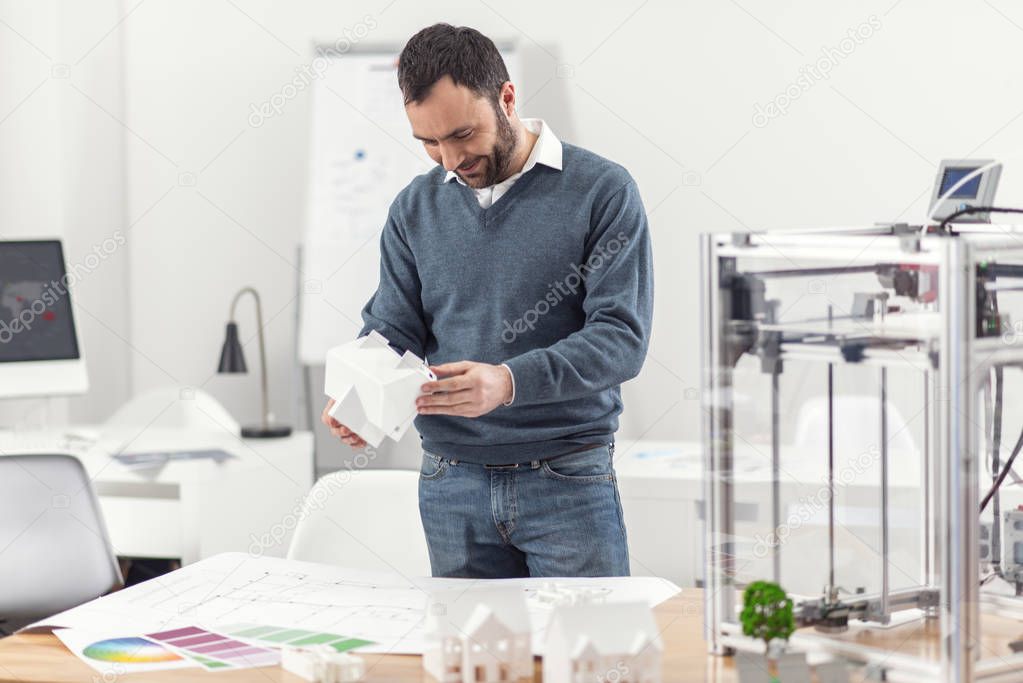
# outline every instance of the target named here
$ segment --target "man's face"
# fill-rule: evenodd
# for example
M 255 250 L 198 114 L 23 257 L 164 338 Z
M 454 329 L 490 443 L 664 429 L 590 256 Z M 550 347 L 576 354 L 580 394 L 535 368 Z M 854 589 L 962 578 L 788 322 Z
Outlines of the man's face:
M 508 177 L 507 171 L 517 142 L 516 133 L 505 113 L 497 110 L 488 98 L 482 97 L 465 87 L 455 85 L 450 77 L 446 76 L 432 86 L 428 96 L 422 102 L 406 104 L 406 111 L 411 124 L 414 137 L 422 141 L 427 152 L 433 160 L 449 171 L 453 171 L 471 188 L 484 188 Z

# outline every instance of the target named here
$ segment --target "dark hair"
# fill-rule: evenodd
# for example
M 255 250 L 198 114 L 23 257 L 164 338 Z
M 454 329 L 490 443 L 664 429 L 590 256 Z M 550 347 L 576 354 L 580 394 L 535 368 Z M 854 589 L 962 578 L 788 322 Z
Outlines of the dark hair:
M 464 86 L 496 103 L 502 86 L 509 78 L 505 64 L 493 41 L 478 31 L 468 27 L 456 27 L 446 23 L 438 23 L 421 30 L 409 40 L 400 54 L 398 62 L 398 81 L 404 97 L 405 104 L 422 102 L 428 96 L 433 85 L 444 76 L 450 76 L 456 85 Z

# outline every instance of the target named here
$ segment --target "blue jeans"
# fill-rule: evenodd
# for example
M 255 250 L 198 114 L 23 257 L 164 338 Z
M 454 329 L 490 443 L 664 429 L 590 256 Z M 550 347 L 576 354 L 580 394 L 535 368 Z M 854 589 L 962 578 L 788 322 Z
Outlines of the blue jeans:
M 629 576 L 629 558 L 619 494 L 612 461 L 613 444 L 606 444 L 587 450 L 515 466 L 489 466 L 448 459 L 442 455 L 424 452 L 419 483 L 419 503 L 434 577 L 493 578 L 579 576 Z

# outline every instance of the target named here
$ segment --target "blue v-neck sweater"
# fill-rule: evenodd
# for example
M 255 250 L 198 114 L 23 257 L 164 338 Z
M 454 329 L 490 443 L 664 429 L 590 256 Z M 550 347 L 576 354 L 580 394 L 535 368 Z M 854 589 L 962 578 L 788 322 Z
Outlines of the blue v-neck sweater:
M 573 145 L 563 144 L 562 171 L 538 165 L 518 179 L 505 195 L 487 209 L 481 208 L 471 188 L 444 180 L 445 170 L 439 166 L 413 180 L 393 201 L 380 241 L 380 278 L 377 291 L 363 309 L 363 335 L 377 329 L 398 351 L 410 350 L 433 365 L 464 360 L 495 364 L 506 363 L 514 375 L 514 401 L 477 418 L 442 415 L 419 415 L 414 419 L 424 450 L 447 458 L 483 464 L 513 464 L 549 458 L 592 444 L 612 442 L 623 406 L 619 384 L 638 375 L 648 349 L 653 303 L 652 254 L 647 218 L 635 182 L 621 166 Z

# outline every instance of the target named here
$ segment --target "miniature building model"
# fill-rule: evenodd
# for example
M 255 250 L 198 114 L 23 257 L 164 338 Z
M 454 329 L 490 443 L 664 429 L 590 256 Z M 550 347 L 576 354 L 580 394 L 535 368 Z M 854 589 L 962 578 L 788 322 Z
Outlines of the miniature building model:
M 538 603 L 555 607 L 563 605 L 590 604 L 603 602 L 610 591 L 606 588 L 562 585 L 556 582 L 545 582 L 534 592 L 535 599 Z
M 424 670 L 432 679 L 441 683 L 493 683 L 510 682 L 533 678 L 533 664 L 530 623 L 523 593 L 517 588 L 443 591 L 431 595 L 427 611 L 426 634 L 428 645 L 423 657 Z
M 328 645 L 307 647 L 284 647 L 281 652 L 281 664 L 283 669 L 314 683 L 356 683 L 364 678 L 366 669 L 364 660 L 360 657 L 349 653 L 338 652 Z
M 663 647 L 650 607 L 645 603 L 573 604 L 556 608 L 548 625 L 543 660 L 543 680 L 547 683 L 660 683 Z
M 738 674 L 738 679 L 739 683 L 770 683 L 771 677 L 768 666 L 767 658 L 761 655 L 753 655 L 749 653 L 739 652 L 735 656 L 735 667 Z
M 817 677 L 818 683 L 849 683 L 850 679 L 848 672 L 844 663 L 839 660 L 833 660 L 828 662 L 819 664 L 814 667 Z
M 424 381 L 438 379 L 419 357 L 409 351 L 401 355 L 391 348 L 387 339 L 376 331 L 371 331 L 368 335 L 328 350 L 325 372 L 325 393 L 336 401 L 329 415 L 348 427 L 374 447 L 378 446 L 386 436 L 399 441 L 411 424 L 416 414 L 415 400 L 421 393 L 420 388 Z
M 811 683 L 811 674 L 805 653 L 797 652 L 782 654 L 777 661 L 778 679 L 787 683 Z

